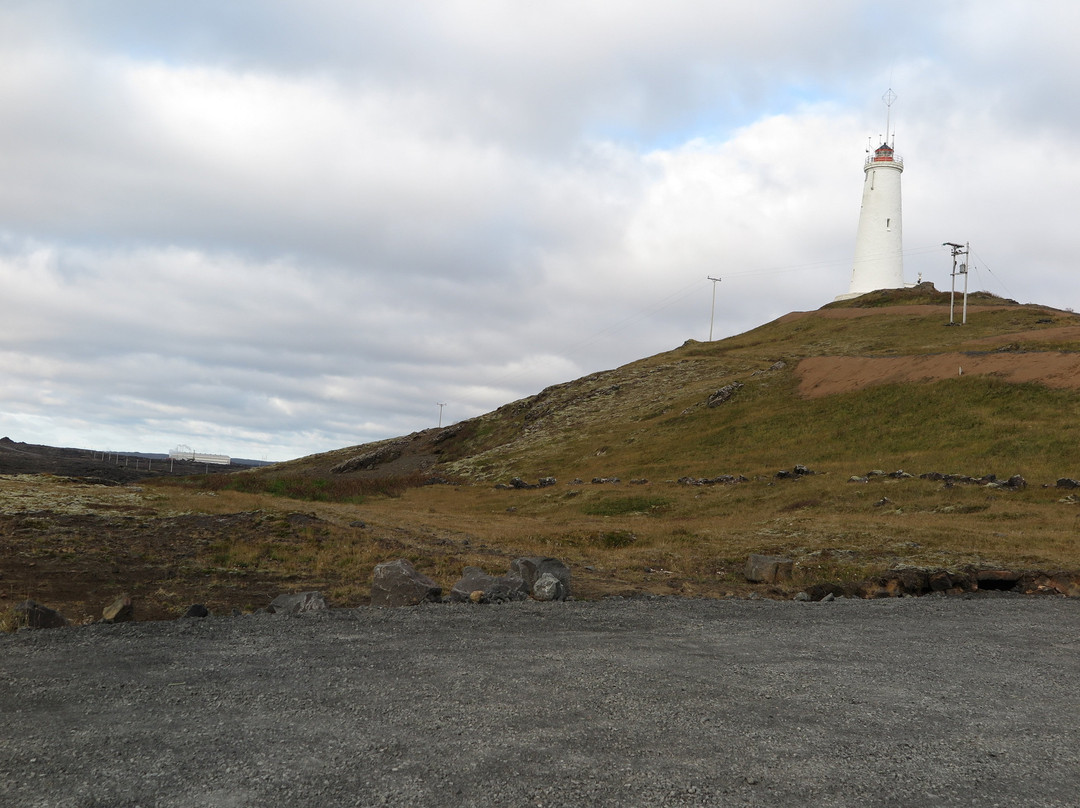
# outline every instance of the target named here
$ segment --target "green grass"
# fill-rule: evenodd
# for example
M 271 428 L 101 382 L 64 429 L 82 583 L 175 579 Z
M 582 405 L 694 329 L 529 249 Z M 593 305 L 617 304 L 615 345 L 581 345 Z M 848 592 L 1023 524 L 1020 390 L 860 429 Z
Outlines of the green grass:
M 656 516 L 666 512 L 671 504 L 669 498 L 654 496 L 622 496 L 602 499 L 583 505 L 581 510 L 585 515 L 604 516 L 617 516 L 629 514 L 640 513 Z

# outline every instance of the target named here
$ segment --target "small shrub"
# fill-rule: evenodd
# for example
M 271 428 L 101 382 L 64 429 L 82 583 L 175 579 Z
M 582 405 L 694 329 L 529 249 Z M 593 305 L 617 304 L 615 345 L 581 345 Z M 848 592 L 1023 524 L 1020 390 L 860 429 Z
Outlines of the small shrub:
M 17 612 L 14 607 L 0 611 L 0 632 L 5 632 L 9 633 L 14 632 L 23 625 L 25 624 L 24 616 Z
M 597 534 L 597 544 L 608 549 L 614 549 L 627 547 L 634 543 L 637 539 L 636 535 L 629 531 L 625 530 L 615 530 Z

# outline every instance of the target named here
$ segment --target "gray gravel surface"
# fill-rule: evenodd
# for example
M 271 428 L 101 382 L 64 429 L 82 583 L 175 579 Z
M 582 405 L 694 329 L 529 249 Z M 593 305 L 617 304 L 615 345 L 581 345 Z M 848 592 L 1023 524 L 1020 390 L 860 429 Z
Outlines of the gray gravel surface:
M 820 603 L 756 601 L 618 600 L 590 603 L 425 606 L 398 610 L 354 609 L 287 617 L 267 615 L 20 632 L 0 638 L 0 806 L 736 806 L 910 806 L 993 805 L 1077 806 L 1080 798 L 1080 600 L 1006 598 L 972 599 L 924 598 Z

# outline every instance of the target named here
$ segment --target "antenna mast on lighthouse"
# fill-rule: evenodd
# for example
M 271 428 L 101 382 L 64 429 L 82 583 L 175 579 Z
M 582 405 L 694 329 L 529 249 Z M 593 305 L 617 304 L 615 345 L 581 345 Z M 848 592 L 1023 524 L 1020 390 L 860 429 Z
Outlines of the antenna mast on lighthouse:
M 882 99 L 886 106 L 887 112 L 887 119 L 885 131 L 885 141 L 889 143 L 890 137 L 891 115 L 891 105 L 896 101 L 897 96 L 890 87 L 882 97 Z M 891 145 L 895 148 L 895 131 L 891 136 Z

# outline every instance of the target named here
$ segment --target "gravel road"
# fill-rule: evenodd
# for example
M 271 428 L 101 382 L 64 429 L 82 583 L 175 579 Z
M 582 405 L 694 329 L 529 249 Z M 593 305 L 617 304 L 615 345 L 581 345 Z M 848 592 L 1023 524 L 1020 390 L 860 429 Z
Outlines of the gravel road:
M 821 603 L 658 599 L 482 606 L 436 604 L 402 610 L 349 609 L 295 617 L 264 615 L 35 631 L 0 637 L 0 806 L 738 806 L 1075 806 L 1080 804 L 1080 601 L 1056 598 L 929 598 Z

